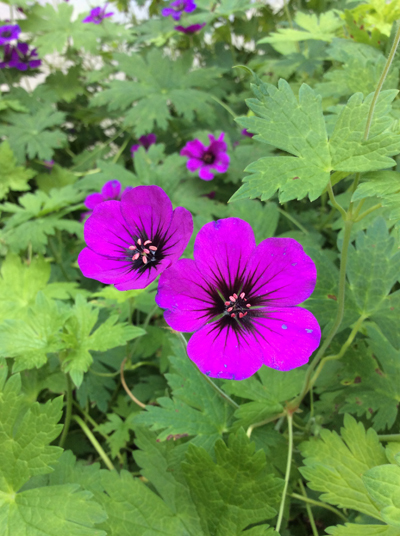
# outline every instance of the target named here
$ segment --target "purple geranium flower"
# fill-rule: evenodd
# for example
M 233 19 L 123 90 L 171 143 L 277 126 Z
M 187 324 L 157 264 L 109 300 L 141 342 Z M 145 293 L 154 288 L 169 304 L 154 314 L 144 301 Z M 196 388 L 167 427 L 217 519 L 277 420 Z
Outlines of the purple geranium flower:
M 140 146 L 144 147 L 146 151 L 147 151 L 150 146 L 156 143 L 156 139 L 157 139 L 156 135 L 152 133 L 149 133 L 151 134 L 141 136 L 139 139 L 139 143 L 138 144 L 132 145 L 130 150 L 132 154 L 138 150 Z
M 207 147 L 201 143 L 201 141 L 197 139 L 187 143 L 180 153 L 181 156 L 188 156 L 189 158 L 187 165 L 188 170 L 193 172 L 200 168 L 199 175 L 200 178 L 208 181 L 213 179 L 214 175 L 210 170 L 214 170 L 219 173 L 223 173 L 227 171 L 229 167 L 230 157 L 226 152 L 227 146 L 223 140 L 224 136 L 222 132 L 220 136 L 217 140 L 212 134 L 208 135 L 211 143 Z
M 252 138 L 255 135 L 252 133 L 248 132 L 248 130 L 246 129 L 242 129 L 241 132 L 242 135 L 245 136 Z
M 207 23 L 202 23 L 204 24 L 194 24 L 187 27 L 186 27 L 179 25 L 174 27 L 174 29 L 183 33 L 188 34 L 192 34 L 197 32 L 203 28 L 206 24 Z
M 51 171 L 54 166 L 54 160 L 44 160 L 43 163 L 44 167 L 49 170 Z
M 103 8 L 101 7 L 97 7 L 92 9 L 87 17 L 82 20 L 83 23 L 90 23 L 99 24 L 106 18 L 110 17 L 115 13 L 113 12 L 106 13 L 107 5 L 107 3 Z
M 37 59 L 38 55 L 35 48 L 30 50 L 28 44 L 24 43 L 18 43 L 15 47 L 10 45 L 5 45 L 4 49 L 4 53 L 3 62 L 0 62 L 0 68 L 8 67 L 17 69 L 21 71 L 25 71 L 29 69 L 33 69 L 39 67 L 41 64 L 41 60 Z
M 0 26 L 0 45 L 4 45 L 8 43 L 13 40 L 18 39 L 19 36 L 21 31 L 19 25 L 3 25 L 5 26 Z
M 173 210 L 170 199 L 159 186 L 138 186 L 123 193 L 121 202 L 112 200 L 103 202 L 97 205 L 85 224 L 84 235 L 87 246 L 78 256 L 78 263 L 83 274 L 87 277 L 96 279 L 106 284 L 114 284 L 118 290 L 146 288 L 159 274 L 178 260 L 189 242 L 193 229 L 192 217 L 189 211 L 181 206 Z
M 121 186 L 120 182 L 117 180 L 111 180 L 104 184 L 102 188 L 101 193 L 94 193 L 87 196 L 84 203 L 86 207 L 90 210 L 92 210 L 99 204 L 109 200 L 120 200 Z
M 175 330 L 183 332 L 195 332 L 188 344 L 188 354 L 203 373 L 212 377 L 241 380 L 253 375 L 263 364 L 279 370 L 288 370 L 305 364 L 311 354 L 319 345 L 321 333 L 316 319 L 308 310 L 295 306 L 310 297 L 315 286 L 317 274 L 314 262 L 305 254 L 301 245 L 292 238 L 269 238 L 256 246 L 253 230 L 247 222 L 237 218 L 229 218 L 206 224 L 198 233 L 194 247 L 194 260 L 183 258 L 161 275 L 156 301 L 159 306 L 165 309 L 165 321 Z
M 189 13 L 195 10 L 197 6 L 196 5 L 193 0 L 174 0 L 170 5 L 170 7 L 162 9 L 162 16 L 166 17 L 170 15 L 172 16 L 174 20 L 179 21 L 181 16 L 182 12 L 186 11 L 185 12 Z

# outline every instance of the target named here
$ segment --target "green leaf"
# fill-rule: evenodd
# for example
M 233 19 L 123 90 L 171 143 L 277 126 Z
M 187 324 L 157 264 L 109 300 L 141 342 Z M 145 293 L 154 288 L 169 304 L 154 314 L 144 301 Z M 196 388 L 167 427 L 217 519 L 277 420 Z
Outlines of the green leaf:
M 400 528 L 400 467 L 393 465 L 382 465 L 371 469 L 366 472 L 363 477 L 363 481 L 371 497 L 381 508 L 381 515 L 385 522 L 394 527 Z
M 352 197 L 353 202 L 372 197 L 378 197 L 381 201 L 382 206 L 390 209 L 389 219 L 398 222 L 400 219 L 400 173 L 393 171 L 380 171 L 378 172 L 373 172 L 362 175 L 362 181 L 357 188 Z
M 354 94 L 340 113 L 330 140 L 330 148 L 332 159 L 332 168 L 339 171 L 365 172 L 392 167 L 396 163 L 390 156 L 398 154 L 400 150 L 400 134 L 390 131 L 394 119 L 390 116 L 391 104 L 398 92 L 397 90 L 386 90 L 380 92 L 375 109 L 368 140 L 363 140 L 369 111 L 373 97 L 372 92 L 364 99 L 361 93 Z
M 21 382 L 19 374 L 13 376 L 4 384 L 6 369 L 3 360 L 1 373 L 3 377 L 0 386 L 0 448 L 2 454 L 0 458 L 0 500 L 7 502 L 14 502 L 16 493 L 31 477 L 48 473 L 52 471 L 51 465 L 56 462 L 62 452 L 60 448 L 48 445 L 61 433 L 62 426 L 57 424 L 61 417 L 62 411 L 62 397 L 41 405 L 37 403 L 28 405 L 25 397 L 20 393 L 21 387 Z
M 109 435 L 107 442 L 111 450 L 111 454 L 113 457 L 117 457 L 122 449 L 126 447 L 126 444 L 130 437 L 130 431 L 133 429 L 132 417 L 138 413 L 134 412 L 124 420 L 115 413 L 109 414 L 107 416 L 107 422 L 98 426 L 96 430 L 101 433 L 104 433 Z
M 263 158 L 247 167 L 246 171 L 253 172 L 251 176 L 244 179 L 245 185 L 238 190 L 248 193 L 250 198 L 259 197 L 263 200 L 267 200 L 279 189 L 281 203 L 293 199 L 300 199 L 308 195 L 312 201 L 320 195 L 328 183 L 331 164 L 327 135 L 321 105 L 321 100 L 310 87 L 305 84 L 301 85 L 298 101 L 286 80 L 280 80 L 277 88 L 270 84 L 263 83 L 257 79 L 252 87 L 257 99 L 249 99 L 245 102 L 257 116 L 237 119 L 238 123 L 250 131 L 258 134 L 253 138 L 265 142 L 295 156 L 269 157 Z M 231 200 L 232 202 L 240 193 L 236 193 Z
M 336 10 L 331 10 L 320 14 L 319 18 L 316 14 L 307 14 L 303 12 L 297 12 L 295 18 L 295 23 L 304 30 L 300 30 L 288 28 L 280 29 L 276 32 L 272 32 L 269 36 L 258 41 L 258 44 L 266 43 L 273 44 L 285 43 L 289 41 L 296 42 L 307 40 L 330 41 L 334 38 L 335 34 L 342 26 L 342 22 L 338 15 Z
M 328 527 L 326 530 L 327 534 L 334 536 L 399 536 L 399 531 L 395 528 L 385 525 L 360 525 L 350 524 L 346 523 L 345 525 L 340 525 L 336 527 Z
M 4 115 L 4 119 L 7 124 L 0 125 L 0 135 L 7 138 L 11 147 L 19 162 L 23 162 L 26 154 L 31 159 L 37 156 L 40 159 L 51 160 L 55 148 L 59 148 L 63 146 L 67 140 L 66 134 L 59 129 L 49 129 L 55 126 L 61 125 L 65 119 L 65 113 L 58 111 L 54 111 L 50 106 L 44 106 L 35 113 L 29 114 L 25 114 L 10 112 Z
M 61 71 L 56 71 L 48 76 L 45 83 L 56 93 L 60 100 L 64 100 L 68 103 L 74 100 L 78 96 L 85 92 L 79 77 L 81 73 L 79 66 L 75 66 L 70 68 L 66 74 Z
M 163 397 L 158 399 L 159 407 L 149 406 L 135 418 L 135 424 L 144 425 L 155 431 L 162 430 L 158 437 L 162 441 L 170 436 L 184 434 L 197 436 L 196 440 L 212 444 L 216 438 L 227 430 L 232 411 L 222 399 L 206 381 L 201 373 L 189 359 L 181 342 L 175 338 L 171 340 L 173 353 L 168 359 L 176 372 L 165 374 L 173 393 L 173 398 Z
M 217 82 L 217 78 L 220 73 L 218 69 L 212 68 L 197 70 L 191 70 L 192 58 L 190 54 L 183 55 L 175 61 L 163 56 L 162 51 L 153 48 L 147 55 L 145 60 L 137 53 L 130 56 L 119 54 L 113 55 L 118 62 L 118 71 L 122 71 L 137 81 L 125 80 L 114 80 L 109 83 L 109 88 L 95 95 L 90 106 L 99 106 L 106 105 L 109 111 L 115 110 L 124 111 L 124 126 L 133 127 L 137 136 L 150 132 L 157 126 L 163 130 L 167 130 L 171 104 L 178 115 L 182 115 L 186 120 L 192 122 L 196 112 L 199 116 L 206 115 L 210 116 L 212 112 L 210 90 Z
M 87 372 L 93 361 L 90 351 L 105 351 L 111 348 L 123 345 L 128 341 L 146 333 L 143 329 L 123 323 L 116 323 L 119 317 L 115 316 L 110 317 L 94 331 L 93 330 L 98 318 L 99 310 L 94 308 L 81 295 L 77 295 L 75 305 L 71 315 L 65 325 L 65 331 L 62 336 L 67 349 L 63 357 L 63 370 L 70 373 L 72 380 L 78 388 L 81 385 L 84 372 Z
M 51 352 L 59 352 L 63 347 L 60 335 L 60 331 L 71 312 L 67 309 L 61 309 L 56 302 L 49 300 L 40 292 L 37 295 L 35 305 L 29 309 L 24 320 L 20 319 L 15 319 L 5 320 L 0 326 L 0 336 L 2 343 L 0 350 L 0 357 L 11 357 L 15 358 L 13 371 L 16 372 L 26 369 L 39 368 L 47 362 L 47 354 Z
M 249 525 L 274 517 L 280 500 L 283 482 L 268 471 L 265 458 L 265 453 L 261 451 L 255 452 L 255 444 L 251 443 L 244 431 L 240 430 L 237 434 L 231 434 L 227 446 L 222 440 L 218 440 L 215 445 L 215 462 L 208 452 L 202 448 L 190 444 L 182 469 L 191 491 L 191 495 L 199 513 L 204 532 L 220 536 L 239 535 Z
M 255 233 L 256 242 L 258 243 L 267 238 L 273 237 L 278 226 L 279 214 L 277 205 L 273 203 L 262 204 L 258 201 L 254 200 L 241 200 L 229 204 L 228 211 L 228 215 L 232 217 L 237 217 L 249 222 Z
M 341 438 L 335 431 L 321 430 L 321 439 L 313 439 L 300 445 L 300 450 L 305 458 L 304 462 L 305 466 L 300 468 L 300 472 L 309 481 L 308 485 L 311 489 L 322 492 L 321 500 L 340 507 L 353 509 L 378 519 L 382 520 L 379 510 L 369 496 L 362 480 L 362 476 L 370 469 L 387 462 L 384 450 L 374 430 L 370 429 L 366 432 L 363 425 L 356 422 L 350 415 L 345 415 L 344 426 L 341 430 Z
M 10 190 L 21 191 L 29 190 L 28 180 L 35 176 L 35 172 L 33 170 L 27 169 L 21 166 L 16 166 L 16 160 L 10 147 L 8 142 L 4 142 L 0 144 L 0 199 L 4 198 Z
M 400 269 L 400 252 L 394 250 L 395 239 L 390 236 L 384 218 L 377 218 L 364 234 L 361 230 L 356 239 L 356 247 L 350 245 L 347 269 L 347 274 L 352 292 L 360 315 L 370 316 L 374 317 L 375 311 L 379 317 L 379 310 L 384 300 L 397 280 Z

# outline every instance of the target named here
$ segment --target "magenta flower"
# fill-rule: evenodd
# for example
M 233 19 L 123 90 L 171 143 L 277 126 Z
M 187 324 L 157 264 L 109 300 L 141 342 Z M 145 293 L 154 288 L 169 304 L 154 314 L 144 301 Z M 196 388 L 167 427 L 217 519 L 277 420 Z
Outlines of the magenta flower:
M 189 13 L 195 10 L 197 6 L 196 5 L 193 0 L 174 0 L 168 8 L 164 8 L 161 12 L 162 16 L 166 17 L 170 15 L 172 16 L 174 20 L 179 21 L 183 12 Z
M 311 354 L 319 345 L 321 333 L 316 318 L 307 310 L 296 306 L 310 296 L 315 286 L 317 274 L 314 262 L 305 254 L 301 245 L 291 238 L 269 238 L 256 246 L 253 230 L 247 222 L 237 218 L 229 218 L 206 224 L 198 233 L 194 247 L 194 260 L 183 258 L 161 275 L 156 301 L 159 306 L 166 309 L 165 320 L 174 330 L 185 332 L 195 332 L 188 344 L 188 355 L 204 374 L 213 377 L 241 380 L 253 375 L 263 364 L 279 370 L 288 370 L 305 364 Z
M 19 43 L 15 46 L 5 45 L 4 50 L 4 55 L 3 60 L 0 64 L 0 68 L 10 67 L 11 68 L 15 68 L 21 71 L 25 71 L 29 69 L 34 69 L 40 66 L 42 62 L 38 59 L 38 55 L 35 48 L 30 50 L 28 44 L 24 43 Z
M 224 136 L 222 132 L 220 136 L 217 140 L 212 134 L 208 135 L 211 143 L 207 147 L 202 144 L 200 140 L 196 139 L 187 143 L 180 153 L 181 156 L 188 156 L 189 158 L 187 165 L 188 170 L 193 172 L 200 168 L 199 177 L 204 180 L 208 181 L 213 179 L 214 175 L 210 170 L 214 170 L 219 173 L 223 173 L 227 171 L 229 167 L 230 157 L 226 152 L 227 146 L 223 140 Z
M 106 18 L 110 17 L 115 13 L 113 12 L 106 13 L 107 5 L 107 4 L 102 8 L 103 7 L 98 7 L 94 8 L 90 11 L 90 15 L 89 15 L 84 19 L 81 21 L 84 23 L 90 23 L 99 24 Z
M 245 136 L 252 138 L 255 135 L 251 133 L 246 129 L 242 129 L 241 132 L 242 135 Z
M 100 203 L 94 209 L 92 214 L 85 223 L 84 235 L 87 246 L 79 255 L 78 263 L 82 272 L 85 276 L 107 284 L 114 284 L 118 290 L 124 290 L 145 288 L 163 271 L 177 261 L 189 242 L 193 229 L 192 217 L 189 211 L 182 207 L 173 208 L 170 199 L 159 186 L 138 186 L 123 193 L 121 202 L 113 200 Z
M 54 166 L 55 163 L 54 160 L 44 160 L 43 163 L 44 167 L 50 171 L 51 171 Z
M 206 24 L 207 23 L 202 23 L 204 24 L 194 24 L 187 27 L 186 27 L 179 25 L 174 27 L 174 29 L 183 33 L 188 34 L 193 34 L 201 30 Z
M 157 139 L 156 135 L 152 133 L 149 133 L 151 134 L 141 136 L 138 141 L 139 141 L 139 143 L 134 145 L 132 145 L 130 150 L 132 154 L 138 150 L 140 146 L 144 147 L 146 151 L 147 151 L 150 146 L 156 143 L 156 139 Z
M 11 41 L 14 40 L 18 39 L 19 36 L 21 31 L 19 25 L 3 25 L 5 26 L 0 26 L 0 45 L 5 45 Z

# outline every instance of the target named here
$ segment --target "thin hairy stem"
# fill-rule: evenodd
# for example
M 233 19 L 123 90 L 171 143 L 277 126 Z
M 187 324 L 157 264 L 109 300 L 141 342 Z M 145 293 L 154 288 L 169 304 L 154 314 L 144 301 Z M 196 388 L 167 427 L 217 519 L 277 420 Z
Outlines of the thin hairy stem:
M 201 373 L 203 377 L 207 382 L 218 394 L 220 396 L 230 405 L 235 409 L 238 409 L 240 406 L 233 400 L 221 389 L 206 375 L 201 372 L 193 361 L 187 356 L 189 360 L 197 370 Z M 179 332 L 174 332 L 178 335 L 182 342 L 187 354 L 187 342 L 183 334 Z
M 345 522 L 348 522 L 348 520 L 338 509 L 323 502 L 312 499 L 296 493 L 293 493 L 289 495 L 294 498 L 314 505 L 328 510 L 334 513 L 339 517 Z
M 306 235 L 310 234 L 309 233 L 309 231 L 288 212 L 278 207 L 278 212 L 288 219 L 290 221 L 296 226 Z
M 135 397 L 130 390 L 126 383 L 124 376 L 124 367 L 127 360 L 125 357 L 121 364 L 120 371 L 120 377 L 122 385 L 125 391 L 128 395 L 137 405 L 143 409 L 145 409 L 146 405 L 144 404 Z
M 383 204 L 379 203 L 368 209 L 355 219 L 355 222 L 359 222 L 360 221 L 371 213 L 378 209 L 382 207 L 382 205 Z
M 313 534 L 313 536 L 319 536 L 319 535 L 315 522 L 310 503 L 307 500 L 307 494 L 302 481 L 300 479 L 299 482 L 299 486 L 301 490 L 303 496 L 306 500 L 305 501 L 305 505 L 307 513 L 310 523 Z
M 216 97 L 212 95 L 211 94 L 211 99 L 218 103 L 220 105 L 234 118 L 238 117 L 237 116 L 237 114 L 225 103 Z
M 67 388 L 66 401 L 66 411 L 63 431 L 59 441 L 59 446 L 62 447 L 64 446 L 69 430 L 71 421 L 72 413 L 73 394 L 72 391 L 72 382 L 70 377 L 68 373 L 66 375 Z
M 347 218 L 347 214 L 343 207 L 336 201 L 332 187 L 332 185 L 330 179 L 327 186 L 327 190 L 332 206 L 338 210 L 342 216 L 345 221 Z
M 109 470 L 116 470 L 113 464 L 91 431 L 83 420 L 78 416 L 74 415 L 73 418 L 79 425 L 95 449 L 98 453 Z
M 400 441 L 400 434 L 389 434 L 385 435 L 378 435 L 378 437 L 379 441 L 386 442 L 396 442 Z
M 116 163 L 123 152 L 131 139 L 129 135 L 126 140 L 125 140 L 116 154 L 113 158 L 112 161 L 112 163 Z
M 287 416 L 289 439 L 288 452 L 287 463 L 286 467 L 284 488 L 283 490 L 281 502 L 279 510 L 277 523 L 275 531 L 279 533 L 281 526 L 283 518 L 285 503 L 289 482 L 291 469 L 293 450 L 293 418 L 292 413 L 288 413 Z
M 254 429 L 265 425 L 278 419 L 285 416 L 287 412 L 282 412 L 282 413 L 275 415 L 272 417 L 259 422 L 253 424 L 249 426 L 246 433 L 249 438 L 250 438 L 252 433 Z

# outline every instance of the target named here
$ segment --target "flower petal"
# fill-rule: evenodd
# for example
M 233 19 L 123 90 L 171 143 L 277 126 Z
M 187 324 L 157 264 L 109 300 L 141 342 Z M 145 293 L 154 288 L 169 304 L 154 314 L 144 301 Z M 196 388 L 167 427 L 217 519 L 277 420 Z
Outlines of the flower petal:
M 192 172 L 196 171 L 196 170 L 204 165 L 203 161 L 195 158 L 190 158 L 187 162 L 187 169 Z
M 230 162 L 230 158 L 228 154 L 224 153 L 220 153 L 218 156 L 218 160 L 217 161 L 213 166 L 217 172 L 222 173 L 226 172 L 228 170 Z
M 194 246 L 194 258 L 199 270 L 207 281 L 217 283 L 222 281 L 230 288 L 230 292 L 237 292 L 239 284 L 237 280 L 243 275 L 247 263 L 256 245 L 253 231 L 250 225 L 246 222 L 238 218 L 228 218 L 208 223 L 202 227 L 197 235 Z
M 156 303 L 162 308 L 167 309 L 164 314 L 167 324 L 175 330 L 185 332 L 192 332 L 202 327 L 211 317 L 209 312 L 213 305 L 213 301 L 210 295 L 207 291 L 208 285 L 203 279 L 194 261 L 190 259 L 181 259 L 169 268 L 161 275 L 158 286 L 158 291 L 156 297 Z
M 95 207 L 92 214 L 85 223 L 84 230 L 84 235 L 85 241 L 88 247 L 97 253 L 111 257 L 124 257 L 126 254 L 126 249 L 134 243 L 131 230 L 123 216 L 121 210 L 121 202 L 113 200 L 102 202 Z
M 196 158 L 201 159 L 204 153 L 207 149 L 206 146 L 203 145 L 200 140 L 196 139 L 195 140 L 188 142 L 185 146 L 180 152 L 181 157 L 182 156 L 187 156 L 191 158 Z
M 260 243 L 254 251 L 247 268 L 247 280 L 252 290 L 250 296 L 256 296 L 259 301 L 268 300 L 268 306 L 292 306 L 303 302 L 311 295 L 315 287 L 317 276 L 317 272 L 314 262 L 304 251 L 302 246 L 296 240 L 289 238 L 269 238 Z
M 100 255 L 88 248 L 84 248 L 80 253 L 78 257 L 78 264 L 84 276 L 89 278 L 94 279 L 106 284 L 113 284 L 131 279 L 132 275 L 131 269 L 132 263 L 125 259 L 118 260 L 102 255 Z
M 145 234 L 149 239 L 153 239 L 157 233 L 163 234 L 167 231 L 171 221 L 172 215 L 172 205 L 170 200 L 166 193 L 158 186 L 139 186 L 123 193 L 121 204 L 122 213 L 130 228 L 138 234 Z
M 171 263 L 176 261 L 181 256 L 190 240 L 193 230 L 193 219 L 190 211 L 182 207 L 177 207 L 174 211 L 170 225 L 163 238 L 165 244 L 163 247 L 163 254 L 169 259 Z
M 117 199 L 119 196 L 121 189 L 121 183 L 117 180 L 111 180 L 104 184 L 102 188 L 101 192 L 105 199 L 111 200 L 112 199 Z
M 310 355 L 319 346 L 321 335 L 319 324 L 311 312 L 300 307 L 282 307 L 267 311 L 264 316 L 251 319 L 254 340 L 263 349 L 263 361 L 266 366 L 284 371 L 301 366 L 308 362 Z
M 254 374 L 263 364 L 262 348 L 254 342 L 254 338 L 251 332 L 244 332 L 239 336 L 237 332 L 230 326 L 220 328 L 219 322 L 214 322 L 205 326 L 194 334 L 189 341 L 187 349 L 189 358 L 194 361 L 200 370 L 205 374 L 212 377 L 236 380 L 242 380 L 247 378 Z
M 199 177 L 203 180 L 209 181 L 214 179 L 214 175 L 211 171 L 210 169 L 211 169 L 215 166 L 202 166 L 199 172 Z
M 93 210 L 95 206 L 105 201 L 101 193 L 94 193 L 87 196 L 84 202 L 85 205 L 88 209 Z

